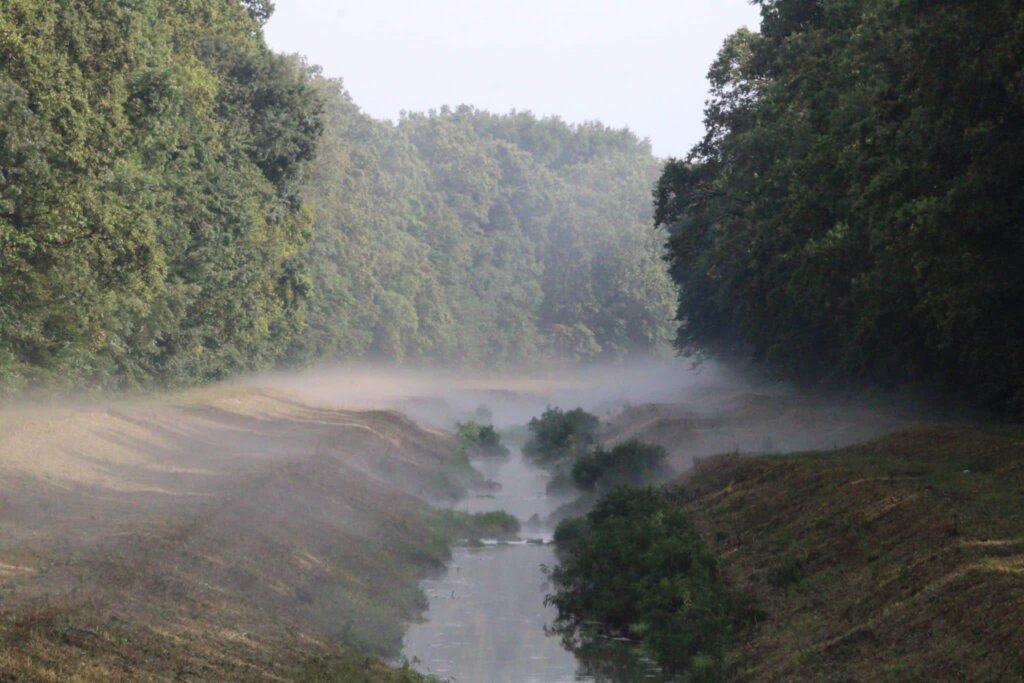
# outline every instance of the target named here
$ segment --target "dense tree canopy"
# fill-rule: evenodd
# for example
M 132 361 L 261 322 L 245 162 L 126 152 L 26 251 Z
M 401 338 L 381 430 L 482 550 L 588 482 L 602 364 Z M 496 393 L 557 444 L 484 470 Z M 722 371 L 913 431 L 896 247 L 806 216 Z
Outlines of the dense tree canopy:
M 739 31 L 727 40 L 710 72 L 712 91 L 706 114 L 707 136 L 686 159 L 668 163 L 656 191 L 656 221 L 670 229 L 671 271 L 680 288 L 678 345 L 685 350 L 750 355 L 801 379 L 860 378 L 889 384 L 938 380 L 991 406 L 1024 411 L 1024 188 L 1024 6 L 1011 0 L 966 3 L 949 0 L 762 0 L 762 32 Z
M 323 79 L 317 82 L 327 104 L 326 135 L 305 197 L 315 213 L 315 235 L 308 259 L 316 290 L 306 334 L 297 340 L 294 351 L 300 358 L 345 358 L 369 356 L 391 360 L 430 358 L 471 364 L 513 362 L 550 354 L 588 360 L 653 350 L 667 338 L 672 295 L 655 233 L 643 226 L 649 213 L 648 194 L 657 176 L 657 162 L 646 145 L 631 134 L 594 124 L 573 127 L 554 119 L 539 120 L 528 113 L 493 115 L 467 107 L 404 116 L 397 125 L 372 119 L 359 111 L 339 82 Z
M 319 107 L 302 64 L 270 52 L 262 41 L 258 8 L 270 3 L 243 4 L 216 0 L 108 2 L 104 0 L 0 0 L 0 279 L 0 388 L 10 390 L 31 382 L 102 386 L 128 386 L 151 381 L 198 382 L 261 366 L 278 355 L 303 323 L 303 302 L 309 286 L 300 256 L 310 222 L 297 200 L 303 165 L 312 159 L 320 128 Z
M 31 385 L 110 387 L 194 383 L 284 362 L 301 363 L 327 358 L 436 359 L 480 364 L 520 361 L 554 354 L 586 359 L 653 349 L 667 334 L 672 285 L 660 266 L 658 241 L 645 225 L 645 197 L 658 172 L 648 146 L 629 133 L 591 124 L 576 127 L 523 114 L 496 116 L 465 107 L 404 117 L 398 125 L 371 119 L 356 107 L 338 82 L 318 77 L 299 59 L 275 54 L 263 43 L 262 26 L 274 8 L 270 0 L 132 0 L 0 0 L 0 394 Z

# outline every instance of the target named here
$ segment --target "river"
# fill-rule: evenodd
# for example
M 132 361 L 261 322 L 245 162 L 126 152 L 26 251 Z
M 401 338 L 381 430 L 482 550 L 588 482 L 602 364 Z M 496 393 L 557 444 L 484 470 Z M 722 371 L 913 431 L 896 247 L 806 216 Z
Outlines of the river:
M 473 465 L 502 488 L 492 493 L 477 494 L 461 502 L 458 508 L 473 512 L 503 510 L 516 516 L 523 524 L 522 537 L 543 540 L 544 544 L 530 543 L 496 544 L 473 548 L 456 548 L 447 571 L 439 578 L 425 581 L 423 587 L 430 603 L 422 622 L 410 626 L 403 642 L 403 654 L 417 670 L 462 683 L 503 683 L 593 681 L 589 676 L 577 675 L 578 665 L 573 655 L 562 647 L 558 637 L 546 635 L 544 627 L 556 617 L 555 608 L 544 606 L 544 597 L 550 590 L 541 566 L 555 563 L 553 546 L 548 544 L 553 529 L 542 521 L 569 499 L 546 495 L 549 473 L 528 463 L 518 448 L 505 458 L 476 458 Z
M 578 681 L 596 683 L 663 683 L 667 680 L 653 663 L 637 657 L 626 643 L 598 638 L 599 648 L 591 650 L 589 663 L 582 666 L 571 652 L 563 648 L 559 636 L 548 635 L 544 627 L 553 623 L 558 612 L 543 601 L 551 589 L 542 568 L 556 563 L 549 515 L 575 496 L 546 494 L 550 473 L 529 463 L 517 447 L 508 457 L 474 459 L 473 465 L 501 488 L 493 493 L 478 493 L 461 502 L 458 507 L 470 513 L 503 510 L 516 516 L 522 523 L 521 542 L 454 548 L 452 560 L 443 576 L 423 582 L 429 606 L 421 621 L 409 627 L 403 642 L 403 655 L 418 671 L 459 683 L 560 683 Z M 595 679 L 587 670 L 601 671 Z

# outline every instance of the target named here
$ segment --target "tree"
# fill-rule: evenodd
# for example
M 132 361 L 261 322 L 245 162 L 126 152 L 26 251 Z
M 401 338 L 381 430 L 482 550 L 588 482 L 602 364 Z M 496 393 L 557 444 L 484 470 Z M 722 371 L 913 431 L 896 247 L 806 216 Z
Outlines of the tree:
M 1024 321 L 1015 313 L 1024 303 L 1024 276 L 1018 266 L 1024 256 L 1024 194 L 1016 181 L 1024 171 L 1024 103 L 1016 83 L 1024 62 L 1021 35 L 1013 29 L 1024 16 L 1019 3 L 991 0 L 983 8 L 951 2 L 762 1 L 762 33 L 739 32 L 727 40 L 710 72 L 712 91 L 706 113 L 706 136 L 687 158 L 667 163 L 656 191 L 655 223 L 667 227 L 670 270 L 679 288 L 677 346 L 684 351 L 737 355 L 768 364 L 784 375 L 808 382 L 868 382 L 885 386 L 927 382 L 972 395 L 990 408 L 1024 410 Z
M 268 366 L 301 326 L 309 287 L 300 256 L 310 220 L 297 199 L 296 188 L 315 148 L 320 114 L 304 65 L 268 51 L 257 23 L 241 4 L 206 1 L 187 3 L 146 0 L 130 3 L 76 1 L 3 0 L 0 4 L 0 89 L 5 115 L 0 128 L 0 385 L 9 392 L 32 382 L 94 388 L 193 383 Z
M 658 236 L 644 225 L 648 208 L 646 196 L 658 166 L 648 147 L 631 134 L 594 125 L 576 127 L 526 114 L 493 115 L 467 107 L 404 116 L 397 126 L 369 118 L 353 103 L 340 82 L 318 79 L 317 86 L 326 103 L 326 135 L 303 196 L 315 210 L 315 235 L 307 257 L 315 289 L 306 334 L 292 343 L 293 358 L 373 356 L 393 360 L 435 359 L 467 365 L 514 364 L 557 356 L 588 360 L 655 352 L 666 342 L 671 308 L 671 286 L 661 262 Z

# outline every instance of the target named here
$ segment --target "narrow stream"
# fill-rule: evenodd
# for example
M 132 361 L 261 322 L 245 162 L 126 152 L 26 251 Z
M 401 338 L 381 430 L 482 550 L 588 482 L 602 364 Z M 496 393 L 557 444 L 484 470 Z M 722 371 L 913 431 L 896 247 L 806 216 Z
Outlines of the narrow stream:
M 423 583 L 430 604 L 422 622 L 410 625 L 403 643 L 403 654 L 417 670 L 462 683 L 502 683 L 594 681 L 590 676 L 577 676 L 577 663 L 573 655 L 562 647 L 558 638 L 546 635 L 543 627 L 556 617 L 555 609 L 544 606 L 544 596 L 551 590 L 540 567 L 555 563 L 553 545 L 531 543 L 519 543 L 455 549 L 450 566 L 443 577 Z M 517 448 L 508 457 L 474 459 L 474 465 L 487 477 L 502 486 L 492 494 L 478 494 L 462 502 L 458 507 L 469 512 L 505 511 L 516 516 L 523 525 L 521 537 L 549 541 L 553 530 L 544 523 L 537 524 L 569 499 L 546 495 L 548 473 L 529 464 Z

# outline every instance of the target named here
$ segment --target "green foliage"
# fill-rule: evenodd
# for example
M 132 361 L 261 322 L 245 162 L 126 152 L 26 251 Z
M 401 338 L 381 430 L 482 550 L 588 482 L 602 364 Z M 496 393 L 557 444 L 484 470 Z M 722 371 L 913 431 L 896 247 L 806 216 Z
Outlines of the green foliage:
M 578 458 L 572 466 L 571 475 L 574 482 L 578 487 L 586 491 L 607 490 L 617 486 L 630 485 L 637 486 L 649 482 L 654 478 L 664 473 L 664 464 L 667 454 L 664 448 L 635 440 L 631 440 L 607 450 L 600 447 Z
M 469 513 L 453 510 L 442 510 L 437 513 L 437 531 L 449 543 L 458 540 L 473 542 L 477 542 L 488 539 L 509 540 L 516 538 L 520 530 L 520 523 L 514 516 L 502 511 L 495 511 L 483 513 Z
M 460 440 L 470 455 L 499 456 L 509 455 L 509 450 L 501 442 L 500 436 L 492 425 L 481 425 L 474 421 L 458 424 L 457 431 Z
M 669 161 L 656 190 L 656 221 L 668 228 L 671 271 L 680 289 L 678 346 L 685 350 L 741 355 L 769 363 L 791 377 L 813 381 L 850 378 L 890 384 L 936 380 L 991 407 L 1024 410 L 1024 256 L 1024 93 L 1019 82 L 1024 64 L 1024 7 L 1011 0 L 992 0 L 981 4 L 892 0 L 762 0 L 762 33 L 740 31 L 727 40 L 709 74 L 713 88 L 706 114 L 707 135 L 685 160 Z
M 660 665 L 671 672 L 692 674 L 699 680 L 715 680 L 722 676 L 722 659 L 740 614 L 719 576 L 717 561 L 702 542 L 685 513 L 662 493 L 651 489 L 620 489 L 604 496 L 585 518 L 569 519 L 558 526 L 555 536 L 561 563 L 550 572 L 555 592 L 546 599 L 558 609 L 557 630 L 569 646 L 580 652 L 590 651 L 594 639 L 609 635 L 641 640 Z
M 270 0 L 242 0 L 242 4 L 244 5 L 251 16 L 262 25 L 266 23 L 275 10 L 274 3 Z
M 595 442 L 599 423 L 598 418 L 580 408 L 564 411 L 557 407 L 549 408 L 538 418 L 532 418 L 528 426 L 531 435 L 523 447 L 523 453 L 532 458 L 543 463 L 553 464 L 561 460 L 578 458 L 587 452 Z
M 274 8 L 270 0 L 141 0 L 113 3 L 96 0 L 0 0 L 0 394 L 40 385 L 102 389 L 199 383 L 283 363 L 303 363 L 326 358 L 432 359 L 476 365 L 510 363 L 547 357 L 604 358 L 654 351 L 667 340 L 672 291 L 655 232 L 645 228 L 646 195 L 657 174 L 657 160 L 635 135 L 594 124 L 575 126 L 518 113 L 498 117 L 466 107 L 404 117 L 397 125 L 372 119 L 358 110 L 338 81 L 325 80 L 296 58 L 273 54 L 263 42 L 262 26 Z
M 1 0 L 0 13 L 0 391 L 12 391 L 33 383 L 98 387 L 191 383 L 267 366 L 302 325 L 308 285 L 300 255 L 310 224 L 295 195 L 304 167 L 312 158 L 319 129 L 319 104 L 309 87 L 305 66 L 267 50 L 257 21 L 239 2 L 143 0 L 115 3 L 92 0 Z
M 397 125 L 373 119 L 361 112 L 338 81 L 318 79 L 316 85 L 327 104 L 326 133 L 304 197 L 315 210 L 315 236 L 307 256 L 316 296 L 310 307 L 307 330 L 292 346 L 293 359 L 371 357 L 389 360 L 435 359 L 467 365 L 514 363 L 558 355 L 581 359 L 614 357 L 657 350 L 667 338 L 672 294 L 656 233 L 644 227 L 649 211 L 648 194 L 658 169 L 647 145 L 629 133 L 595 125 L 575 126 L 522 113 L 497 116 L 466 107 L 405 116 Z

